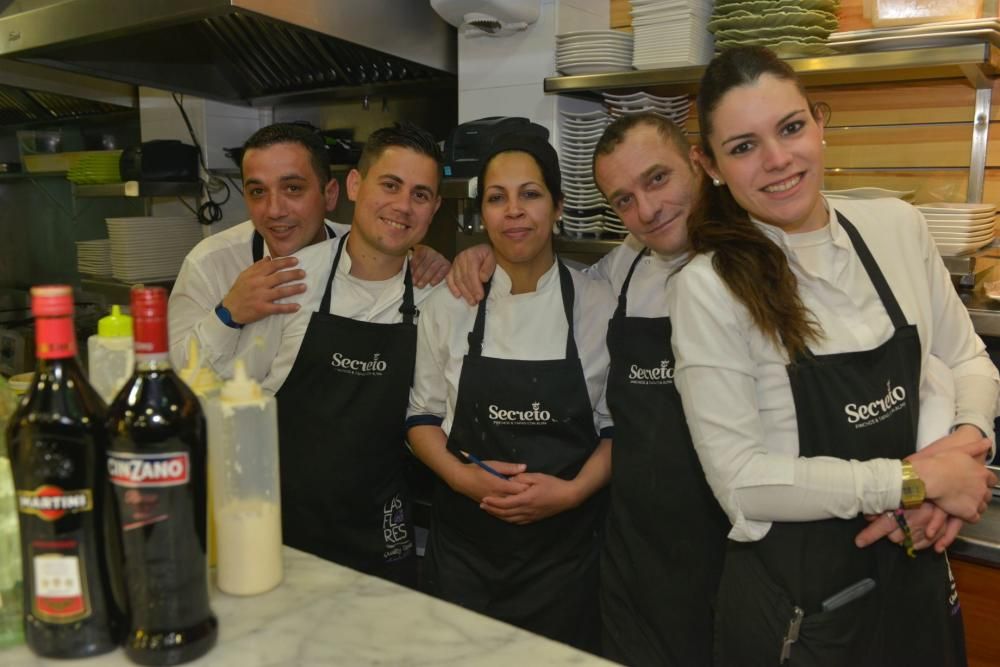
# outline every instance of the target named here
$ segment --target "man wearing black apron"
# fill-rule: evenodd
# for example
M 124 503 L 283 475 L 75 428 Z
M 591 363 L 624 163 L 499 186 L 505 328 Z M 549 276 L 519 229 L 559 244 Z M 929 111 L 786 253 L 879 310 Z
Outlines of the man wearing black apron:
M 487 514 L 475 502 L 437 480 L 432 507 L 433 521 L 424 569 L 427 590 L 437 596 L 571 645 L 596 652 L 599 635 L 597 602 L 598 570 L 598 531 L 604 494 L 594 494 L 579 506 L 531 524 L 513 525 Z M 564 309 L 568 324 L 565 359 L 529 361 L 484 357 L 481 353 L 486 323 L 486 299 L 481 300 L 460 375 L 454 419 L 446 448 L 462 460 L 462 450 L 483 460 L 512 461 L 526 464 L 527 470 L 573 480 L 599 444 L 593 411 L 573 331 L 574 284 L 568 270 L 559 261 L 558 270 Z M 529 396 L 539 418 L 499 421 L 490 415 L 490 407 L 521 405 Z
M 324 286 L 318 273 L 328 271 L 334 250 L 325 255 L 319 250 L 325 242 L 349 231 L 350 225 L 324 222 L 325 213 L 335 208 L 339 195 L 339 182 L 330 176 L 330 159 L 325 143 L 315 129 L 298 124 L 277 123 L 260 129 L 245 141 L 241 163 L 244 200 L 251 219 L 204 238 L 186 257 L 170 295 L 169 308 L 172 362 L 179 368 L 188 363 L 189 343 L 197 341 L 198 360 L 224 378 L 231 376 L 234 359 L 241 358 L 249 376 L 260 382 L 266 391 L 276 392 L 289 373 L 300 337 L 287 338 L 288 320 L 293 318 L 304 301 L 315 307 Z M 427 246 L 415 247 L 412 265 L 415 288 L 439 282 L 450 264 Z
M 405 461 L 404 422 L 415 357 L 417 308 L 406 251 L 423 237 L 439 204 L 440 154 L 430 135 L 409 125 L 378 130 L 369 139 L 357 170 L 348 175 L 348 193 L 356 206 L 351 232 L 339 242 L 319 309 L 313 313 L 293 367 L 278 393 L 283 529 L 285 544 L 412 587 L 416 582 L 416 562 L 410 498 L 403 475 Z M 375 304 L 401 280 L 402 296 L 394 311 L 377 322 L 366 318 L 369 296 Z M 335 313 L 357 311 L 352 317 Z M 338 302 L 338 295 L 354 303 Z
M 729 523 L 708 486 L 689 435 L 679 395 L 673 383 L 674 360 L 670 345 L 670 318 L 626 317 L 628 286 L 647 249 L 633 261 L 619 295 L 619 303 L 608 329 L 608 345 L 611 361 L 606 398 L 617 429 L 612 456 L 611 500 L 601 563 L 601 603 L 605 657 L 630 665 L 708 665 L 711 661 L 714 594 L 719 580 Z
M 921 665 L 945 666 L 966 664 L 961 616 L 946 556 L 927 549 L 908 559 L 904 550 L 885 539 L 863 550 L 854 546 L 854 536 L 867 525 L 861 516 L 851 520 L 833 519 L 804 522 L 774 522 L 766 536 L 756 543 L 729 543 L 720 591 L 716 641 L 718 665 L 807 665 L 850 666 Z M 896 331 L 885 343 L 866 351 L 799 357 L 787 366 L 797 418 L 800 457 L 830 456 L 842 459 L 904 458 L 914 453 L 919 409 L 920 343 L 916 325 L 908 324 L 883 274 L 856 228 L 838 211 L 837 218 L 848 235 Z M 885 416 L 851 423 L 845 416 L 844 406 L 887 396 L 892 409 Z M 867 578 L 874 580 L 874 589 L 842 605 L 823 610 L 823 601 Z

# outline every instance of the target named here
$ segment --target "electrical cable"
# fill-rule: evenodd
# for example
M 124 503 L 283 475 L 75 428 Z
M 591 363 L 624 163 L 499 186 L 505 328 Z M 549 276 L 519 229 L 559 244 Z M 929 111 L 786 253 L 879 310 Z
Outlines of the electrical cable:
M 222 180 L 209 172 L 203 152 L 182 102 L 184 96 L 180 96 L 174 91 L 171 95 L 180 112 L 197 152 L 202 174 L 202 182 L 203 190 L 206 201 L 201 204 L 195 212 L 200 223 L 207 225 L 222 220 L 224 213 L 222 207 L 231 198 L 231 191 L 228 185 Z M 224 198 L 218 201 L 213 197 L 213 193 L 219 194 L 224 191 Z

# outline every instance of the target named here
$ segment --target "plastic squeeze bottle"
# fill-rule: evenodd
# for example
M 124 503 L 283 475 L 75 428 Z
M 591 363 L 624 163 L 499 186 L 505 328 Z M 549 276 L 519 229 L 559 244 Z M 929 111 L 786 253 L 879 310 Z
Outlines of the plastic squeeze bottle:
M 277 416 L 276 400 L 263 392 L 259 384 L 247 376 L 243 360 L 236 360 L 234 378 L 224 383 L 217 400 L 211 402 L 208 414 L 212 483 L 216 521 L 218 557 L 217 586 L 224 592 L 236 595 L 254 595 L 270 590 L 279 584 L 283 576 Z
M 121 388 L 132 375 L 134 363 L 132 320 L 130 316 L 122 314 L 119 305 L 113 305 L 110 315 L 101 318 L 98 322 L 98 332 L 88 338 L 88 376 L 91 383 L 106 403 L 110 404 Z
M 218 375 L 207 365 L 200 363 L 200 350 L 197 340 L 192 337 L 189 341 L 187 364 L 179 371 L 178 375 L 194 392 L 198 398 L 207 419 L 210 404 L 216 399 L 222 386 L 222 382 Z M 217 563 L 217 548 L 214 506 L 212 498 L 212 448 L 211 443 L 212 435 L 210 431 L 209 436 L 207 533 L 208 545 L 208 561 L 210 567 L 215 567 Z

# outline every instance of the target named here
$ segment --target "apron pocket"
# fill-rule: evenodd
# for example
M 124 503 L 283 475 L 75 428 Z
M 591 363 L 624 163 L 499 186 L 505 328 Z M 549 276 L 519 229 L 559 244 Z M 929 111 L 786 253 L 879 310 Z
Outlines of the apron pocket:
M 772 667 L 779 664 L 784 641 L 794 614 L 795 605 L 782 588 L 773 581 L 751 546 L 729 544 L 720 585 L 715 627 L 715 663 L 718 667 L 745 666 Z M 808 614 L 802 619 L 798 639 L 791 645 L 789 658 L 784 664 L 790 666 L 859 667 L 878 664 L 874 642 L 878 625 L 879 595 L 876 591 L 835 610 Z

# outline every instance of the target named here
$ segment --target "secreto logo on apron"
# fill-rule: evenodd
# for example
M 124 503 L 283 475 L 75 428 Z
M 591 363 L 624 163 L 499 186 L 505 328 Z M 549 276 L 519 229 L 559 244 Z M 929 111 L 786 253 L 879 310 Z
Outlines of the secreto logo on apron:
M 550 411 L 543 408 L 540 402 L 532 402 L 530 410 L 508 409 L 491 403 L 488 408 L 489 417 L 494 425 L 503 426 L 526 425 L 535 426 L 554 422 Z
M 344 355 L 338 351 L 333 354 L 331 360 L 331 366 L 341 373 L 357 376 L 381 376 L 387 373 L 389 368 L 388 363 L 384 360 L 380 359 L 380 353 L 374 353 L 372 359 L 368 360 L 363 360 L 353 359 Z
M 674 378 L 674 367 L 671 359 L 662 359 L 658 367 L 645 368 L 637 364 L 632 364 L 629 369 L 628 380 L 629 384 L 638 385 L 672 385 Z
M 854 425 L 858 429 L 864 428 L 883 421 L 906 406 L 907 391 L 902 385 L 893 385 L 890 378 L 886 383 L 886 392 L 884 396 L 866 403 L 849 403 L 844 406 L 844 412 L 847 416 L 847 422 Z

